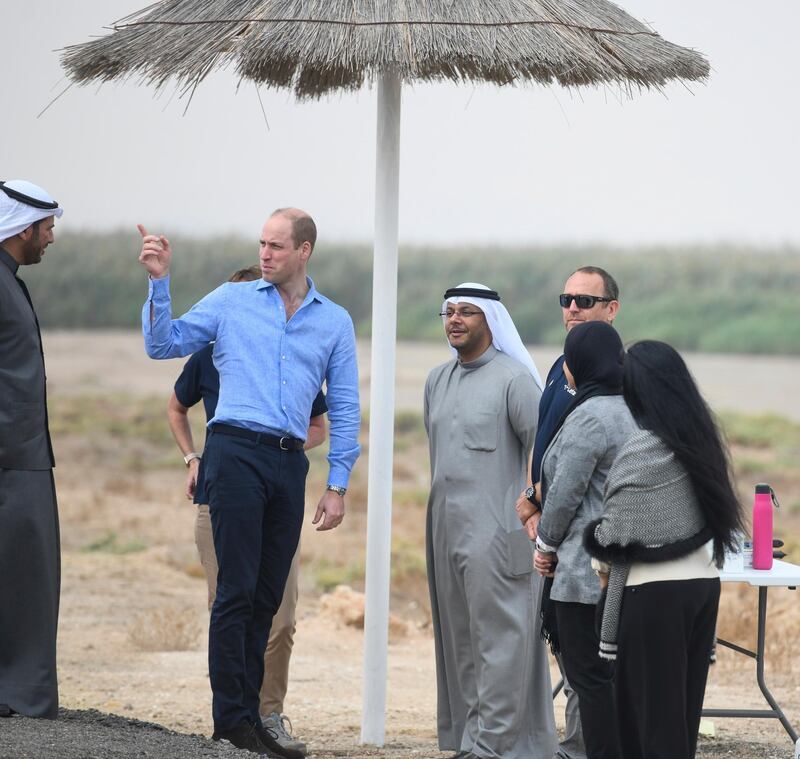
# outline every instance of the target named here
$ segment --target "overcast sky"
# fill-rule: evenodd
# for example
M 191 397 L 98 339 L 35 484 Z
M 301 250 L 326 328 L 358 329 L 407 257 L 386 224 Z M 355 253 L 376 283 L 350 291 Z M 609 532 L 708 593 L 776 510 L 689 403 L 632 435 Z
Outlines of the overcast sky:
M 417 243 L 485 243 L 604 242 L 627 244 L 730 241 L 774 244 L 800 243 L 798 118 L 796 34 L 800 23 L 800 5 L 794 0 L 624 0 L 623 7 L 675 43 L 697 48 L 710 58 L 713 73 L 707 85 L 671 85 L 665 94 L 649 93 L 622 102 L 615 91 L 425 85 L 404 88 L 401 158 L 400 240 Z M 265 125 L 254 87 L 222 71 L 201 84 L 186 115 L 183 102 L 130 83 L 71 89 L 41 117 L 36 116 L 65 86 L 57 49 L 102 33 L 102 27 L 147 4 L 147 0 L 0 0 L 0 94 L 0 179 L 26 178 L 45 186 L 66 209 L 60 229 L 131 227 L 138 221 L 168 234 L 236 233 L 257 239 L 264 216 L 276 206 L 296 205 L 311 211 L 327 241 L 368 241 L 372 238 L 375 146 L 375 93 L 371 90 L 298 106 L 288 94 L 261 90 L 270 126 Z

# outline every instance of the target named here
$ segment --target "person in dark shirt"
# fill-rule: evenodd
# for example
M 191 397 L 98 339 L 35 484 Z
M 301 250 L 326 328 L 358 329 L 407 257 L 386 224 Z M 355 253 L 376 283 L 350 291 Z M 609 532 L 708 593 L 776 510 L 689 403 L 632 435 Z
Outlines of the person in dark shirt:
M 575 390 L 570 387 L 564 372 L 564 356 L 560 355 L 549 370 L 539 405 L 539 421 L 532 454 L 531 485 L 518 497 L 516 509 L 532 540 L 536 540 L 538 523 L 541 516 L 539 480 L 547 441 L 575 395 Z M 570 275 L 559 298 L 565 327 L 568 332 L 575 326 L 584 322 L 603 321 L 612 324 L 619 310 L 619 288 L 613 277 L 601 267 L 586 266 L 578 269 Z M 583 740 L 577 696 L 564 676 L 564 690 L 567 697 L 565 739 L 560 744 L 555 759 L 586 759 L 586 751 Z M 563 677 L 564 669 L 559 655 L 558 661 Z
M 52 469 L 55 465 L 48 423 L 46 377 L 39 322 L 27 287 L 19 275 L 20 267 L 38 264 L 53 241 L 55 221 L 64 211 L 44 189 L 23 179 L 0 182 L 0 719 L 17 713 L 29 717 L 54 719 L 58 716 L 57 637 L 60 590 L 60 546 L 58 509 Z
M 168 405 L 169 424 L 187 466 L 186 496 L 198 506 L 195 527 L 195 538 L 208 586 L 208 606 L 211 611 L 216 591 L 218 567 L 213 541 L 208 501 L 204 483 L 202 458 L 195 450 L 188 418 L 189 409 L 202 401 L 207 423 L 215 416 L 220 384 L 219 375 L 213 361 L 213 343 L 189 357 L 176 383 Z M 294 638 L 298 592 L 299 547 L 290 571 L 281 605 L 273 619 L 264 659 L 264 676 L 260 692 L 260 708 L 262 724 L 276 733 L 278 742 L 286 748 L 306 753 L 306 745 L 292 736 L 290 724 L 283 711 L 288 682 L 289 665 Z M 320 392 L 313 402 L 305 447 L 306 451 L 323 443 L 326 435 L 325 414 L 327 410 L 324 393 Z M 230 282 L 253 281 L 260 278 L 259 266 L 255 266 L 233 273 Z

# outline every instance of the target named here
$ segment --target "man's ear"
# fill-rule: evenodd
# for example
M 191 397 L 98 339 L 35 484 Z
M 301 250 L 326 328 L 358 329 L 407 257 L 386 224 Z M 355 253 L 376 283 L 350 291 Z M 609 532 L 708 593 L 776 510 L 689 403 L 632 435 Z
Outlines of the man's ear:
M 28 241 L 32 238 L 34 231 L 34 226 L 32 225 L 27 228 L 21 232 L 19 232 L 17 236 L 24 242 Z
M 310 241 L 305 241 L 301 247 L 301 253 L 303 260 L 307 261 L 310 257 L 312 253 L 312 247 Z

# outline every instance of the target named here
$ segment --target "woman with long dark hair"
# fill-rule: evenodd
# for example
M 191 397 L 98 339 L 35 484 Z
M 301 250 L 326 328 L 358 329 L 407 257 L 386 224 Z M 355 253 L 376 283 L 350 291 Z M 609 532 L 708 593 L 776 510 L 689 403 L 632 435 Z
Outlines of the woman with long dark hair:
M 600 598 L 600 589 L 583 545 L 583 532 L 586 525 L 601 515 L 605 480 L 618 451 L 635 429 L 635 423 L 622 397 L 622 371 L 623 347 L 617 332 L 608 323 L 593 321 L 575 326 L 568 334 L 564 345 L 565 374 L 571 386 L 575 388 L 575 396 L 556 426 L 546 447 L 541 466 L 542 515 L 538 528 L 535 567 L 546 576 L 542 604 L 542 633 L 555 652 L 560 652 L 566 675 L 578 697 L 583 736 L 588 759 L 619 759 L 612 665 L 597 656 L 599 642 L 595 629 L 596 604 Z
M 690 759 L 694 757 L 711 650 L 713 646 L 720 589 L 717 567 L 721 567 L 725 548 L 731 546 L 742 523 L 741 507 L 735 494 L 727 451 L 717 426 L 680 354 L 664 342 L 645 340 L 628 348 L 623 371 L 623 396 L 640 430 L 624 444 L 607 477 L 603 516 L 586 527 L 585 547 L 596 559 L 611 565 L 601 629 L 600 657 L 616 660 L 615 687 L 623 759 Z

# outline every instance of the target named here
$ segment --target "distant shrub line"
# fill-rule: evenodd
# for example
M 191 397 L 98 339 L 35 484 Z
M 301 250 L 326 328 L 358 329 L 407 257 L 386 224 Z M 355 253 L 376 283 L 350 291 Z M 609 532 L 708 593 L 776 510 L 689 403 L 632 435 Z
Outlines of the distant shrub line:
M 398 302 L 398 337 L 404 339 L 439 339 L 442 327 L 437 315 L 445 288 L 466 281 L 485 282 L 500 292 L 526 342 L 557 344 L 564 338 L 556 297 L 569 273 L 576 267 L 590 263 L 608 268 L 620 283 L 622 307 L 617 325 L 626 341 L 649 337 L 667 340 L 683 350 L 800 355 L 800 306 L 788 293 L 800 293 L 800 249 L 764 250 L 741 247 L 617 249 L 598 246 L 542 246 L 531 248 L 409 248 L 401 251 Z M 145 275 L 136 260 L 139 246 L 136 232 L 64 234 L 50 250 L 43 264 L 24 271 L 44 328 L 137 328 L 146 291 Z M 175 315 L 183 312 L 236 269 L 256 261 L 256 244 L 234 237 L 207 239 L 174 239 L 172 291 Z M 310 272 L 322 292 L 348 308 L 362 336 L 370 333 L 372 297 L 371 251 L 364 247 L 320 245 L 312 258 Z

